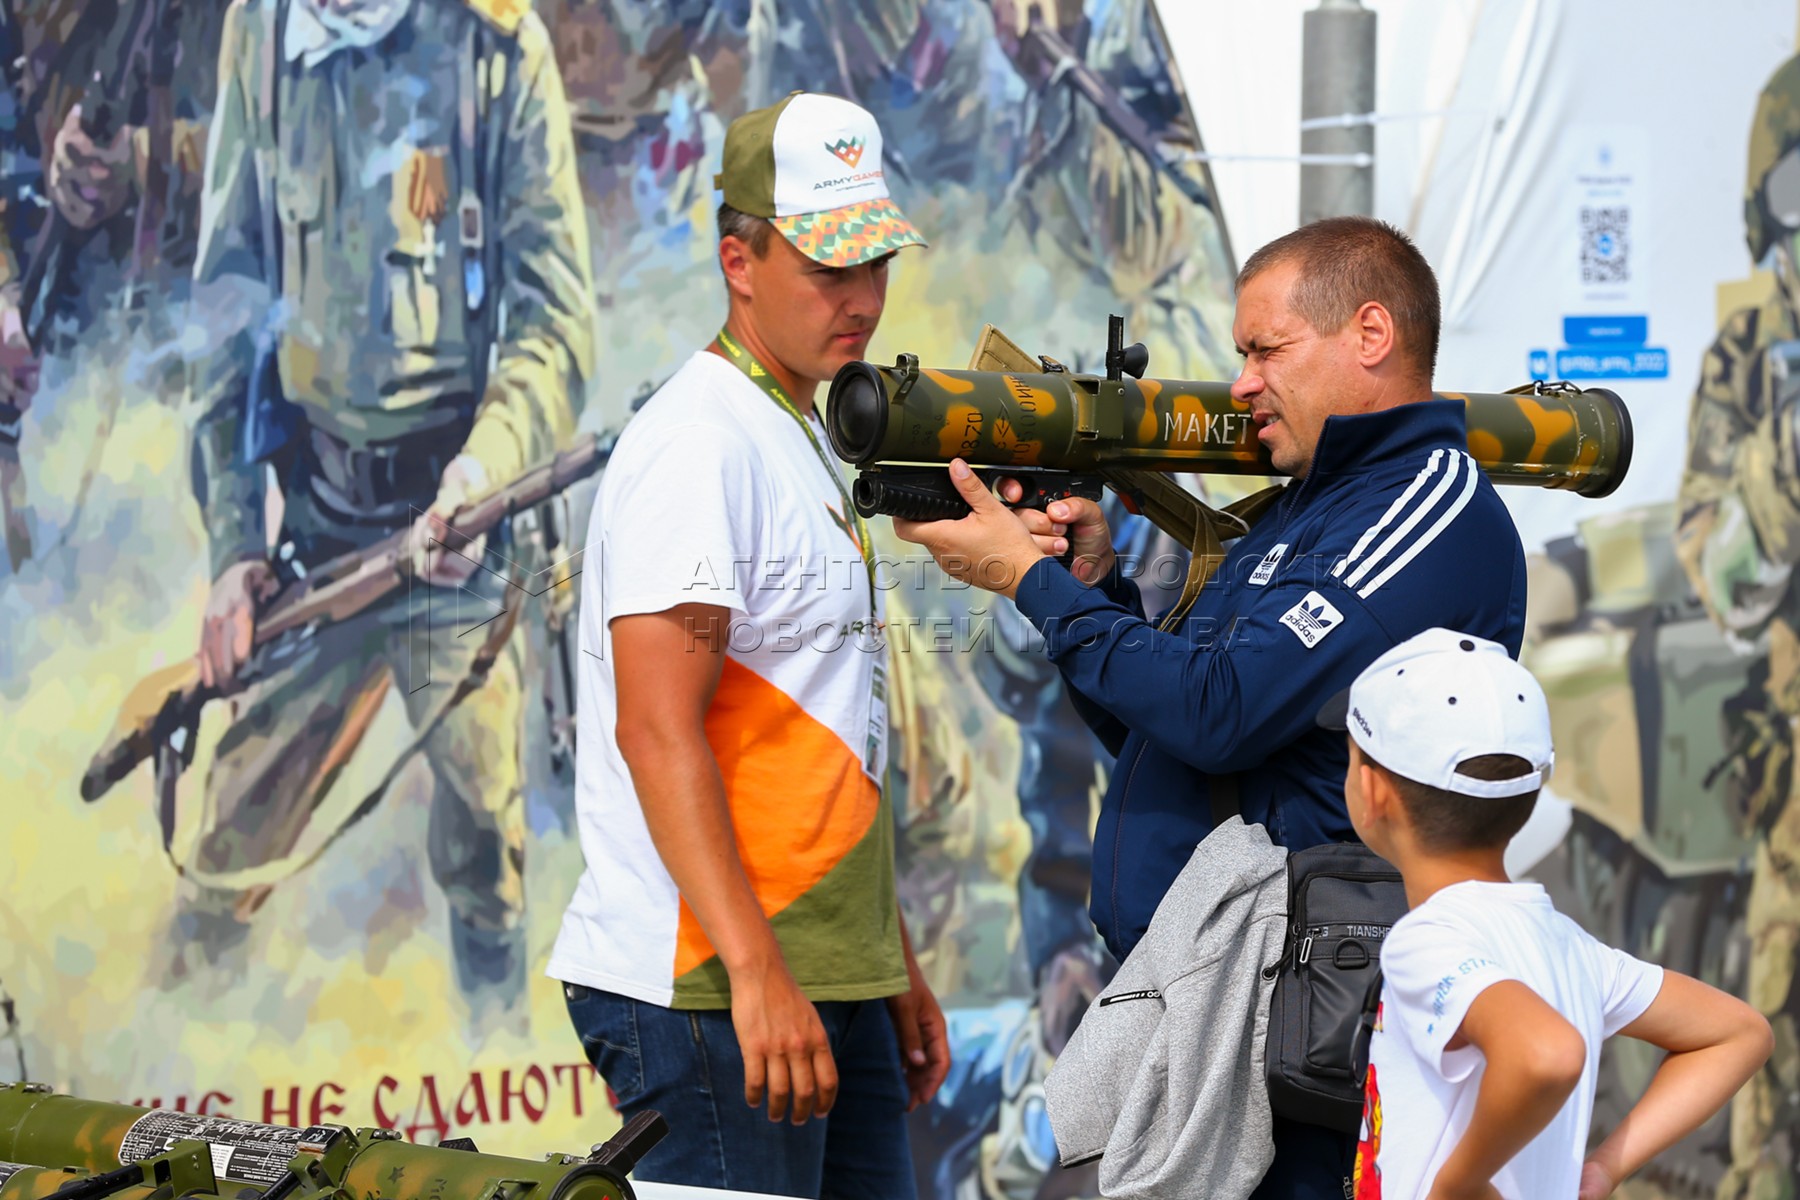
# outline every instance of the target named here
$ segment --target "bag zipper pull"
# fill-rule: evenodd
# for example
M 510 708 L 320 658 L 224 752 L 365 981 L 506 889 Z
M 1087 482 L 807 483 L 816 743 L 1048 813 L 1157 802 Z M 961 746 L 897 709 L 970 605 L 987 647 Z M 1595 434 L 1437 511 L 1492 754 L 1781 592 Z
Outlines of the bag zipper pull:
M 1309 961 L 1311 949 L 1313 944 L 1313 938 L 1309 936 L 1302 941 L 1297 960 L 1298 965 L 1304 965 Z

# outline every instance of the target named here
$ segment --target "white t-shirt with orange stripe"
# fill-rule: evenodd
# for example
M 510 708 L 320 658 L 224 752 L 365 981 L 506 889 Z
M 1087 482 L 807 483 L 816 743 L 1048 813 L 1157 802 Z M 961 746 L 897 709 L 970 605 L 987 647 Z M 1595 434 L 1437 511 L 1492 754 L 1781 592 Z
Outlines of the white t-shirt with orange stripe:
M 880 594 L 871 590 L 853 517 L 799 424 L 728 361 L 703 351 L 682 367 L 628 424 L 608 464 L 591 520 L 582 577 L 578 678 L 576 808 L 585 865 L 546 968 L 550 977 L 677 1008 L 728 1007 L 729 985 L 723 966 L 655 850 L 615 734 L 617 703 L 609 621 L 697 602 L 731 609 L 731 630 L 722 676 L 704 726 L 719 765 L 744 867 L 799 985 L 814 1000 L 870 999 L 907 989 L 895 893 L 892 818 L 881 786 L 886 758 L 885 697 L 876 695 L 887 650 L 878 629 Z

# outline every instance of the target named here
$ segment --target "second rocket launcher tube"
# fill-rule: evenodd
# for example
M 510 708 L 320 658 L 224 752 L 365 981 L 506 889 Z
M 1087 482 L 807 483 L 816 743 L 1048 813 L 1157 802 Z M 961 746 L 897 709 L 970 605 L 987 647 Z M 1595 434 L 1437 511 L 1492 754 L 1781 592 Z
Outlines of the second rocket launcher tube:
M 1232 398 L 1229 382 L 1107 378 L 1067 372 L 1020 373 L 923 368 L 913 355 L 903 355 L 893 368 L 860 361 L 845 365 L 832 382 L 827 401 L 827 431 L 838 456 L 860 467 L 891 463 L 944 464 L 959 456 L 974 466 L 1090 472 L 1103 467 L 1255 476 L 1276 474 L 1258 439 L 1249 404 Z M 1632 424 L 1622 400 L 1610 390 L 1554 385 L 1527 394 L 1438 392 L 1437 396 L 1466 404 L 1470 454 L 1494 483 L 1568 489 L 1590 498 L 1608 495 L 1623 482 L 1632 454 Z
M 69 1185 L 94 1176 L 72 1170 L 0 1161 L 0 1200 L 45 1200 Z M 114 1189 L 107 1193 L 108 1200 L 151 1200 L 158 1188 L 141 1184 Z
M 559 1154 L 537 1161 L 406 1142 L 397 1133 L 365 1129 L 353 1133 L 336 1126 L 287 1127 L 58 1095 L 39 1084 L 0 1084 L 0 1162 L 100 1174 L 130 1163 L 150 1160 L 186 1143 L 209 1153 L 221 1192 L 234 1195 L 245 1185 L 266 1191 L 283 1186 L 295 1160 L 316 1159 L 328 1185 L 310 1184 L 299 1194 L 316 1197 L 323 1189 L 367 1200 L 489 1200 L 504 1195 L 519 1200 L 631 1200 L 634 1193 L 620 1168 Z M 631 1162 L 654 1142 L 660 1129 L 632 1146 Z

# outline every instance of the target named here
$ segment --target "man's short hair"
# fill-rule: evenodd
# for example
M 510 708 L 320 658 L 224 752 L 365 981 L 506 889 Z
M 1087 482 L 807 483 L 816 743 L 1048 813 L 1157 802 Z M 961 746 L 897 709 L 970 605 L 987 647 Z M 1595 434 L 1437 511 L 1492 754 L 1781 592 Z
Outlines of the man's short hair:
M 755 216 L 722 203 L 717 210 L 717 227 L 720 241 L 728 237 L 735 237 L 747 244 L 755 257 L 762 258 L 767 255 L 771 238 L 775 232 L 772 222 L 766 218 Z
M 1501 798 L 1473 797 L 1424 784 L 1399 775 L 1364 754 L 1364 759 L 1391 779 L 1406 811 L 1421 848 L 1438 853 L 1453 853 L 1504 847 L 1528 820 L 1539 794 L 1538 789 L 1516 796 Z M 1525 759 L 1516 755 L 1490 754 L 1459 762 L 1456 772 L 1480 780 L 1505 780 L 1528 774 L 1535 768 Z
M 1399 351 L 1429 383 L 1434 372 L 1441 326 L 1440 296 L 1434 272 L 1411 239 L 1400 230 L 1373 217 L 1349 216 L 1316 220 L 1260 248 L 1246 260 L 1234 286 L 1238 294 L 1251 279 L 1271 267 L 1292 262 L 1300 269 L 1288 300 L 1293 310 L 1321 333 L 1336 333 L 1368 301 L 1380 303 L 1394 318 Z

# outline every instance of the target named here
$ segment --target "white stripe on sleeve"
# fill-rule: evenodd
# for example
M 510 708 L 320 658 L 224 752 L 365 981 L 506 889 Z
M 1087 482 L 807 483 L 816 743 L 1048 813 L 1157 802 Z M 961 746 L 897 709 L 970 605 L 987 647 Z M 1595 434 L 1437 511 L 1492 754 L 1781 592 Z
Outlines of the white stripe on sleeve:
M 1356 587 L 1368 574 L 1382 563 L 1429 513 L 1437 507 L 1451 488 L 1466 455 L 1452 452 L 1446 456 L 1447 469 L 1427 497 L 1415 504 L 1403 522 L 1344 581 L 1347 586 Z
M 1390 506 L 1378 520 L 1363 533 L 1348 556 L 1339 562 L 1332 572 L 1334 577 L 1341 578 L 1345 570 L 1359 559 L 1373 541 L 1416 495 L 1436 470 L 1445 452 L 1439 449 L 1432 452 L 1426 464 L 1407 488 Z
M 1468 504 L 1478 481 L 1479 470 L 1472 458 L 1463 453 L 1465 481 L 1463 488 L 1449 509 L 1416 541 L 1398 558 L 1381 573 L 1358 591 L 1358 595 L 1365 600 L 1402 569 L 1448 527 Z

